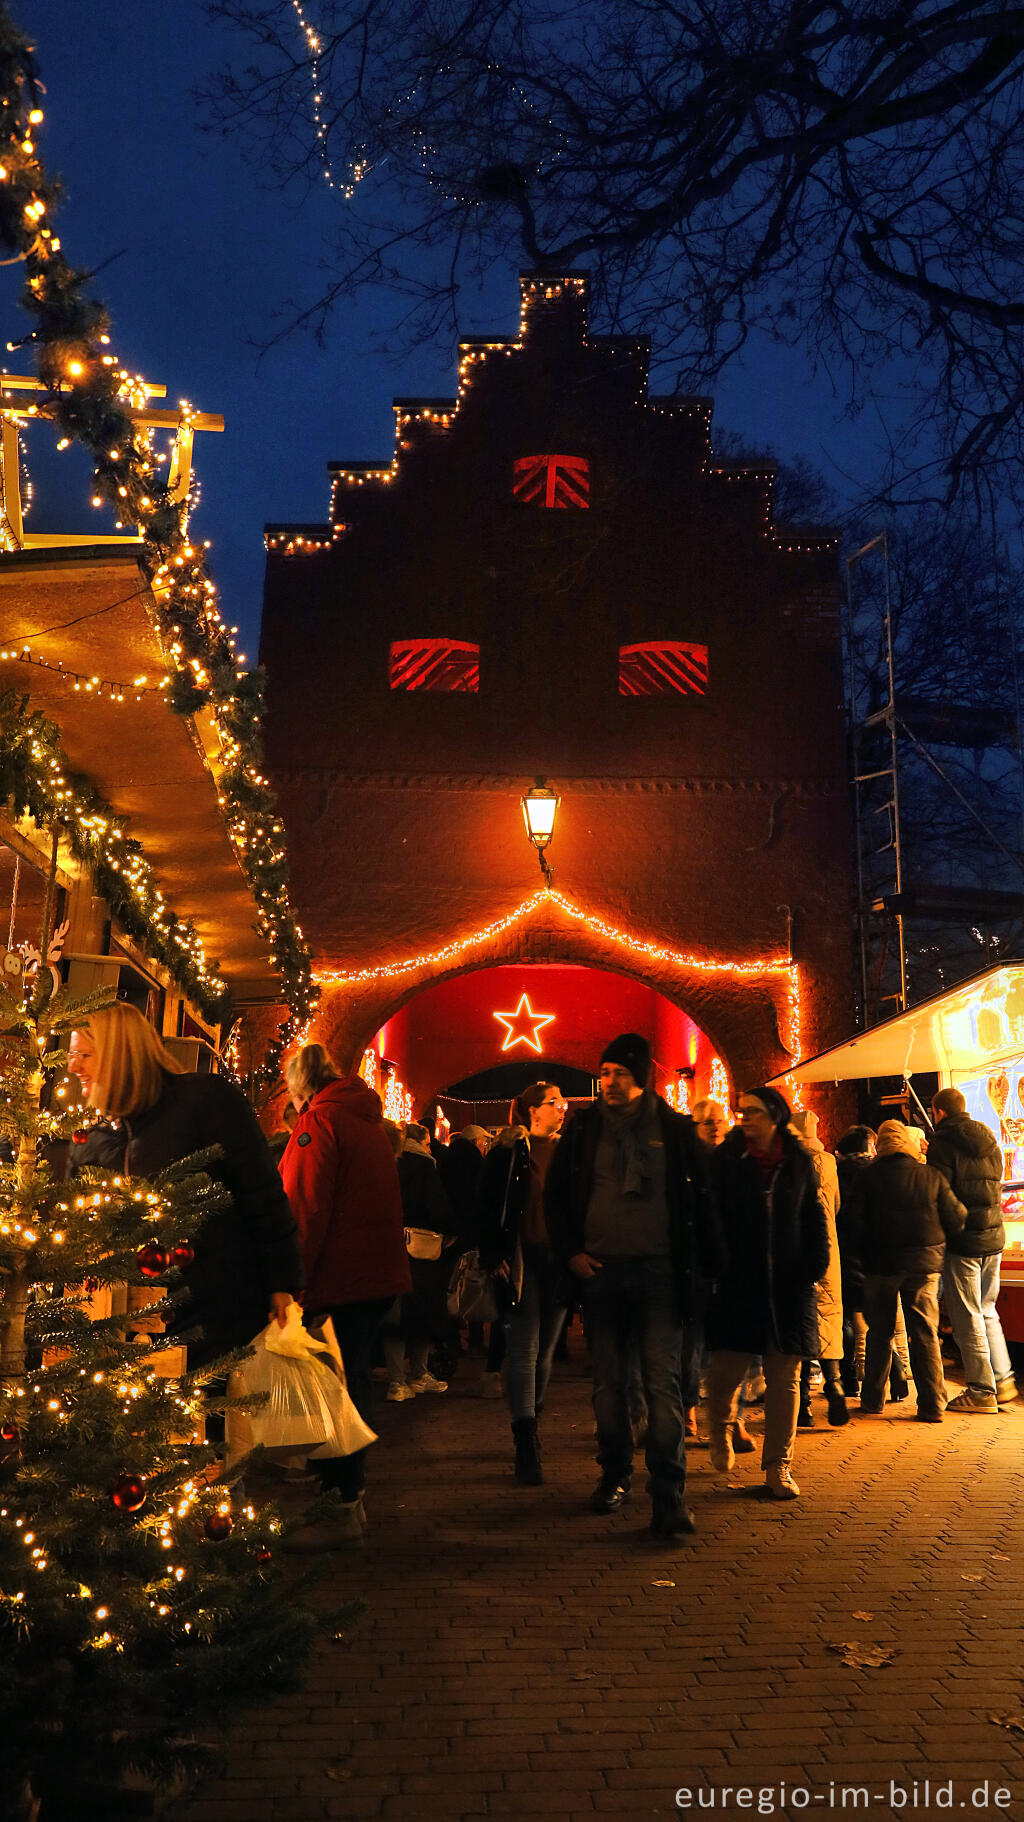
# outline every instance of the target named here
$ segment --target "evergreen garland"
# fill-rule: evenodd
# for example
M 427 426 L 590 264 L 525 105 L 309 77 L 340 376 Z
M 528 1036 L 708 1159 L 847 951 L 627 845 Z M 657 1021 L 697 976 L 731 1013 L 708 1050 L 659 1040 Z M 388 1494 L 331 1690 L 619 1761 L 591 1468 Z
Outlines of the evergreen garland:
M 97 887 L 126 933 L 145 943 L 148 953 L 166 966 L 174 981 L 213 1024 L 225 1022 L 232 1016 L 229 989 L 205 954 L 201 940 L 193 925 L 182 921 L 167 907 L 138 842 L 127 834 L 127 818 L 116 813 L 87 780 L 73 775 L 59 743 L 58 729 L 14 691 L 0 692 L 0 802 L 10 802 L 15 815 L 30 815 L 40 826 L 63 835 L 76 858 L 93 869 Z
M 283 827 L 261 765 L 262 673 L 239 668 L 232 639 L 217 610 L 215 589 L 202 550 L 187 535 L 187 503 L 171 500 L 149 432 L 134 423 L 128 410 L 143 399 L 138 383 L 110 351 L 109 318 L 101 302 L 88 295 L 89 275 L 70 267 L 50 224 L 60 193 L 41 165 L 33 136 L 42 120 L 37 72 L 31 46 L 14 25 L 4 0 L 0 0 L 0 244 L 25 265 L 27 283 L 22 300 L 36 323 L 30 338 L 44 391 L 35 398 L 41 414 L 92 451 L 97 494 L 111 501 L 120 522 L 141 527 L 139 559 L 156 601 L 159 629 L 175 674 L 168 700 L 175 711 L 189 715 L 206 706 L 211 712 L 220 742 L 218 788 L 223 814 L 257 905 L 257 929 L 268 940 L 289 1011 L 256 1075 L 261 1082 L 275 1076 L 284 1047 L 309 1018 L 318 998 L 308 950 L 289 903 Z M 146 942 L 163 940 L 159 922 L 146 920 Z

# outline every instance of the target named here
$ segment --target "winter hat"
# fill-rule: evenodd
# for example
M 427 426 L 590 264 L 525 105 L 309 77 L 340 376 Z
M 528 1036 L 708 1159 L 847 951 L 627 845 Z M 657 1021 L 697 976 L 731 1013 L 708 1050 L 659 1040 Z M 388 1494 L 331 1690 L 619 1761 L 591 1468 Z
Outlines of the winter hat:
M 771 1086 L 765 1085 L 743 1091 L 751 1097 L 760 1101 L 771 1118 L 776 1128 L 783 1129 L 792 1122 L 792 1110 L 782 1094 Z
M 476 1145 L 482 1139 L 490 1143 L 492 1135 L 488 1130 L 479 1125 L 471 1123 L 462 1129 L 458 1136 Z
M 877 1156 L 883 1156 L 897 1154 L 907 1155 L 920 1161 L 920 1150 L 911 1128 L 906 1124 L 894 1119 L 882 1121 L 878 1130 L 877 1139 Z
M 601 1056 L 600 1063 L 616 1064 L 628 1069 L 640 1089 L 646 1089 L 651 1068 L 652 1054 L 650 1043 L 640 1034 L 628 1032 L 617 1036 L 608 1044 Z

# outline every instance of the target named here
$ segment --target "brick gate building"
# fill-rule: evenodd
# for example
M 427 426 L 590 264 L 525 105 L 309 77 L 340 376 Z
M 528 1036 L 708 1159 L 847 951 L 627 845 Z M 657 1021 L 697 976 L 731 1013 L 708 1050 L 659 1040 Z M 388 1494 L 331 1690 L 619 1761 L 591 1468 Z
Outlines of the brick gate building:
M 543 997 L 543 968 L 607 970 L 647 987 L 661 1086 L 688 1060 L 701 1091 L 717 1053 L 733 1084 L 759 1080 L 836 1037 L 849 1023 L 850 925 L 835 538 L 775 524 L 771 467 L 717 462 L 711 450 L 709 400 L 649 397 L 646 342 L 588 335 L 586 279 L 524 276 L 517 336 L 461 343 L 455 398 L 396 400 L 393 458 L 331 465 L 331 515 L 324 525 L 270 525 L 261 659 L 268 670 L 267 759 L 286 819 L 296 901 L 326 986 L 316 1029 L 348 1066 L 386 1024 L 386 1047 L 418 1101 L 502 1052 L 496 1000 L 481 972 L 501 966 L 500 1005 L 518 981 Z M 562 795 L 550 856 L 557 893 L 537 895 L 536 859 L 525 838 L 518 799 L 541 776 Z M 565 1012 L 540 1053 L 554 1062 L 593 1062 L 596 1024 Z M 427 1042 L 419 996 L 458 975 L 464 985 Z

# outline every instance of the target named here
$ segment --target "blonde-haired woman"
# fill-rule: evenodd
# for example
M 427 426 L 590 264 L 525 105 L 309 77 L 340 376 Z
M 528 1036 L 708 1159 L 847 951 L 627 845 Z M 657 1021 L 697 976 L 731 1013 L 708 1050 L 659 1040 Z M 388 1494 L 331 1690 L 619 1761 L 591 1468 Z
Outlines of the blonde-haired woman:
M 201 1336 L 189 1345 L 189 1364 L 196 1367 L 251 1341 L 272 1315 L 283 1324 L 287 1307 L 301 1289 L 302 1277 L 296 1226 L 267 1142 L 242 1091 L 221 1076 L 185 1073 L 147 1020 L 132 1006 L 121 1002 L 91 1015 L 71 1034 L 68 1069 L 79 1078 L 86 1102 L 105 1118 L 74 1153 L 74 1166 L 92 1166 L 148 1177 L 195 1153 L 218 1145 L 224 1155 L 207 1166 L 209 1175 L 229 1189 L 232 1204 L 210 1216 L 191 1239 L 195 1258 L 182 1274 L 189 1295 L 171 1322 L 174 1330 L 201 1328 Z

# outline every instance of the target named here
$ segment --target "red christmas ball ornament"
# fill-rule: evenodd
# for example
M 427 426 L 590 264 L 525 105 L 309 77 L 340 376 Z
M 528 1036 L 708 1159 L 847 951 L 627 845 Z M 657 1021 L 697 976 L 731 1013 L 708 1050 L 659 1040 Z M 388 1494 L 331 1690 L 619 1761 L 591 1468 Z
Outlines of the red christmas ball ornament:
M 139 1511 L 145 1503 L 148 1491 L 146 1478 L 143 1474 L 129 1473 L 121 1475 L 111 1490 L 110 1495 L 111 1501 L 117 1509 L 131 1513 Z
M 217 1511 L 210 1514 L 205 1521 L 205 1535 L 212 1541 L 223 1541 L 230 1533 L 233 1527 L 233 1520 L 230 1513 Z
M 0 1443 L 7 1445 L 16 1444 L 20 1441 L 20 1431 L 18 1426 L 11 1421 L 0 1422 Z
M 154 1278 L 159 1276 L 168 1269 L 169 1256 L 166 1250 L 155 1242 L 150 1242 L 138 1250 L 137 1261 L 140 1270 L 144 1277 Z
M 272 1559 L 272 1553 L 268 1546 L 259 1546 L 256 1552 L 256 1559 L 258 1563 L 263 1564 L 269 1563 Z
M 84 1289 L 87 1295 L 93 1295 L 99 1288 L 99 1279 L 91 1276 L 86 1278 L 84 1282 Z
M 76 1145 L 83 1145 L 88 1142 L 89 1134 L 87 1130 L 83 1129 L 79 1129 L 72 1133 L 72 1143 Z
M 190 1241 L 180 1241 L 171 1248 L 169 1254 L 169 1263 L 179 1269 L 185 1269 L 193 1263 L 195 1256 L 194 1249 Z

